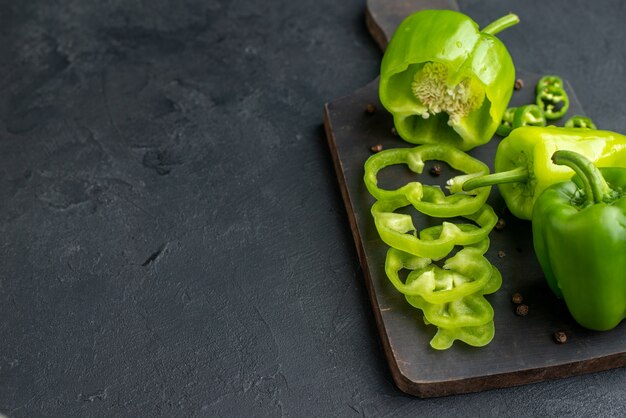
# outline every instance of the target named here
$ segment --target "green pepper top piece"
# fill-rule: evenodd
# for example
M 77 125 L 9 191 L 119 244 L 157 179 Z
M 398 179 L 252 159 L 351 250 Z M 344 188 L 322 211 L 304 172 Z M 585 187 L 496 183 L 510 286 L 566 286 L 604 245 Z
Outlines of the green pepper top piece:
M 379 94 L 382 104 L 393 115 L 396 128 L 400 136 L 407 141 L 416 144 L 445 142 L 463 150 L 468 150 L 489 141 L 499 125 L 511 97 L 515 78 L 515 69 L 511 58 L 504 44 L 493 35 L 519 22 L 517 15 L 509 14 L 487 26 L 481 32 L 474 20 L 463 14 L 448 10 L 426 10 L 415 13 L 404 20 L 396 30 L 386 50 L 382 61 Z
M 532 223 L 534 248 L 550 288 L 558 297 L 562 297 L 575 320 L 584 327 L 599 331 L 612 329 L 626 317 L 626 282 L 623 277 L 626 270 L 626 169 L 619 167 L 596 168 L 593 163 L 580 154 L 569 151 L 556 151 L 553 156 L 554 163 L 567 166 L 577 173 L 571 180 L 553 185 L 544 191 L 535 204 Z

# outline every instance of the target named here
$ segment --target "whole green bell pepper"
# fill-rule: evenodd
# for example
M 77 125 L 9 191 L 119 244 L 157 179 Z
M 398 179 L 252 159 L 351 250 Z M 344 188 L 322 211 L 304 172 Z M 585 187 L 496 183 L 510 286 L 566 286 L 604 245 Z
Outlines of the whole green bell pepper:
M 569 151 L 556 151 L 553 157 L 555 164 L 568 166 L 577 173 L 573 180 L 556 184 L 546 189 L 537 200 L 533 212 L 532 228 L 535 251 L 550 287 L 557 296 L 563 298 L 572 316 L 580 325 L 593 330 L 608 330 L 614 328 L 626 315 L 626 228 L 626 168 L 596 168 L 590 160 L 577 153 Z
M 515 129 L 500 142 L 496 152 L 494 166 L 496 173 L 488 175 L 478 175 L 473 178 L 467 175 L 456 177 L 448 181 L 448 188 L 453 192 L 469 191 L 476 188 L 498 184 L 499 190 L 511 213 L 520 219 L 531 220 L 534 202 L 544 189 L 553 184 L 571 178 L 571 169 L 552 164 L 551 157 L 556 150 L 571 150 L 582 154 L 600 167 L 617 166 L 626 167 L 626 136 L 608 131 L 549 126 L 547 127 L 523 127 Z
M 400 24 L 389 43 L 382 60 L 379 90 L 380 99 L 383 105 L 393 116 L 398 134 L 406 141 L 417 144 L 430 143 L 447 143 L 465 151 L 489 141 L 499 125 L 511 97 L 515 79 L 515 68 L 505 45 L 493 35 L 519 22 L 517 15 L 510 14 L 498 19 L 480 31 L 477 24 L 468 16 L 451 10 L 424 10 L 411 15 Z

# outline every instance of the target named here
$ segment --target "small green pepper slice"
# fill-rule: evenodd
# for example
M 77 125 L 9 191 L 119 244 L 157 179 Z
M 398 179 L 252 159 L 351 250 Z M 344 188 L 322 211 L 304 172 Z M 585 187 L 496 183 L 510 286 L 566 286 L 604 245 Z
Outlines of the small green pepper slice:
M 549 120 L 554 120 L 563 116 L 569 108 L 569 98 L 564 88 L 563 81 L 559 76 L 549 75 L 541 78 L 538 83 L 536 89 L 536 103 L 543 111 L 545 118 Z
M 517 108 L 514 114 L 512 126 L 513 130 L 514 129 L 525 126 L 539 126 L 541 127 L 546 126 L 546 119 L 543 110 L 537 105 L 532 104 L 523 106 Z
M 597 129 L 597 128 L 593 121 L 588 117 L 583 116 L 579 115 L 573 115 L 564 125 L 565 127 L 570 128 L 576 128 Z
M 511 108 L 507 108 L 501 121 L 501 122 L 496 131 L 496 134 L 500 136 L 505 137 L 509 135 L 513 128 L 513 123 L 514 115 L 517 109 L 517 108 L 513 107 L 509 107 Z
M 547 88 L 564 89 L 563 81 L 560 77 L 553 75 L 548 75 L 541 77 L 537 84 L 537 92 L 542 89 Z
M 420 212 L 433 217 L 449 217 L 469 215 L 479 210 L 485 204 L 490 192 L 490 188 L 479 189 L 471 194 L 465 193 L 458 193 L 445 195 L 439 186 L 433 186 L 425 185 L 419 182 L 411 182 L 395 190 L 385 190 L 378 187 L 377 175 L 380 170 L 391 165 L 406 164 L 411 171 L 418 174 L 422 173 L 426 161 L 435 160 L 446 162 L 453 168 L 466 173 L 476 173 L 489 174 L 489 169 L 487 165 L 464 152 L 450 145 L 439 144 L 435 145 L 424 145 L 411 148 L 396 148 L 383 151 L 369 157 L 365 164 L 364 182 L 371 195 L 378 200 L 398 202 L 398 207 L 411 204 Z

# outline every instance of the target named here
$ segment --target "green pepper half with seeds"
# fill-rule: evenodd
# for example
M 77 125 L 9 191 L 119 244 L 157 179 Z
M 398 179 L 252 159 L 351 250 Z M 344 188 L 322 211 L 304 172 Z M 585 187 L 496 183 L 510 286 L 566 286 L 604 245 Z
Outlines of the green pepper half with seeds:
M 396 30 L 386 50 L 382 61 L 379 94 L 382 104 L 393 116 L 398 134 L 406 141 L 417 144 L 430 143 L 448 143 L 462 150 L 468 150 L 489 141 L 499 126 L 512 94 L 515 78 L 515 68 L 505 45 L 494 35 L 520 21 L 515 14 L 506 15 L 480 30 L 476 22 L 464 14 L 448 10 L 426 10 L 415 13 L 404 20 Z

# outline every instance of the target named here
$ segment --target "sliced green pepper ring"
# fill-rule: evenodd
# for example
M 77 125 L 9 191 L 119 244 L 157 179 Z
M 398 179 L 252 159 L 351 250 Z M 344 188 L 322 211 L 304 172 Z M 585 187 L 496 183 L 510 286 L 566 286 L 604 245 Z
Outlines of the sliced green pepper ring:
M 501 122 L 496 131 L 496 134 L 500 136 L 505 137 L 509 135 L 513 128 L 513 122 L 515 111 L 518 109 L 514 107 L 509 107 L 511 108 L 507 108 L 505 112 Z
M 490 321 L 484 325 L 467 327 L 451 328 L 446 328 L 440 327 L 435 335 L 430 342 L 431 347 L 435 349 L 442 350 L 450 348 L 455 340 L 460 340 L 471 346 L 478 347 L 483 347 L 491 342 L 495 334 L 495 325 L 493 321 Z M 423 322 L 427 322 L 425 317 Z
M 565 127 L 570 128 L 581 128 L 592 129 L 596 130 L 597 128 L 593 121 L 588 117 L 583 116 L 579 115 L 573 115 L 564 125 Z
M 418 238 L 416 229 L 410 215 L 394 213 L 395 210 L 408 205 L 400 204 L 393 202 L 377 201 L 372 207 L 371 212 L 374 218 L 376 228 L 382 240 L 388 245 L 410 254 L 435 260 L 442 259 L 451 252 L 455 245 L 468 245 L 477 243 L 487 237 L 497 221 L 498 217 L 490 206 L 486 204 L 474 214 L 463 216 L 476 224 L 442 222 L 439 236 L 435 239 L 427 234 Z
M 536 103 L 543 111 L 545 118 L 549 120 L 557 119 L 563 116 L 569 108 L 569 99 L 563 85 L 563 81 L 558 76 L 544 76 L 539 81 L 536 88 Z
M 385 265 L 386 274 L 395 288 L 406 296 L 416 296 L 431 304 L 442 304 L 456 301 L 471 294 L 478 293 L 488 285 L 494 275 L 493 267 L 477 248 L 465 247 L 445 262 L 443 268 L 433 264 L 431 259 L 412 255 L 393 248 L 388 250 Z M 399 271 L 405 268 L 411 270 L 404 284 L 400 279 Z M 499 280 L 496 275 L 494 281 Z M 494 287 L 490 284 L 489 289 Z
M 485 325 L 488 322 L 493 320 L 494 314 L 493 308 L 483 295 L 480 292 L 468 295 L 447 303 L 437 304 L 428 303 L 422 296 L 406 296 L 407 301 L 413 306 L 423 311 L 425 319 L 431 324 L 444 328 L 454 328 Z
M 385 190 L 378 187 L 377 175 L 380 170 L 389 166 L 401 164 L 406 164 L 411 171 L 418 174 L 422 173 L 425 161 L 436 160 L 445 162 L 455 169 L 474 176 L 478 173 L 489 174 L 489 169 L 487 165 L 464 152 L 450 145 L 438 144 L 436 145 L 423 145 L 412 148 L 396 148 L 383 151 L 373 155 L 365 162 L 365 169 L 364 182 L 371 195 L 379 201 L 397 202 L 398 207 L 411 204 L 420 212 L 433 217 L 449 217 L 469 215 L 476 212 L 485 204 L 490 192 L 490 188 L 478 189 L 471 194 L 463 193 L 457 193 L 445 195 L 439 186 L 425 185 L 419 182 L 411 182 L 395 190 Z
M 513 121 L 512 125 L 513 129 L 518 128 L 524 126 L 546 126 L 546 118 L 543 111 L 539 106 L 534 104 L 530 104 L 517 108 L 514 114 Z
M 541 77 L 537 84 L 537 91 L 546 88 L 553 88 L 564 89 L 563 82 L 561 78 L 557 76 L 553 75 L 547 75 L 542 77 Z

